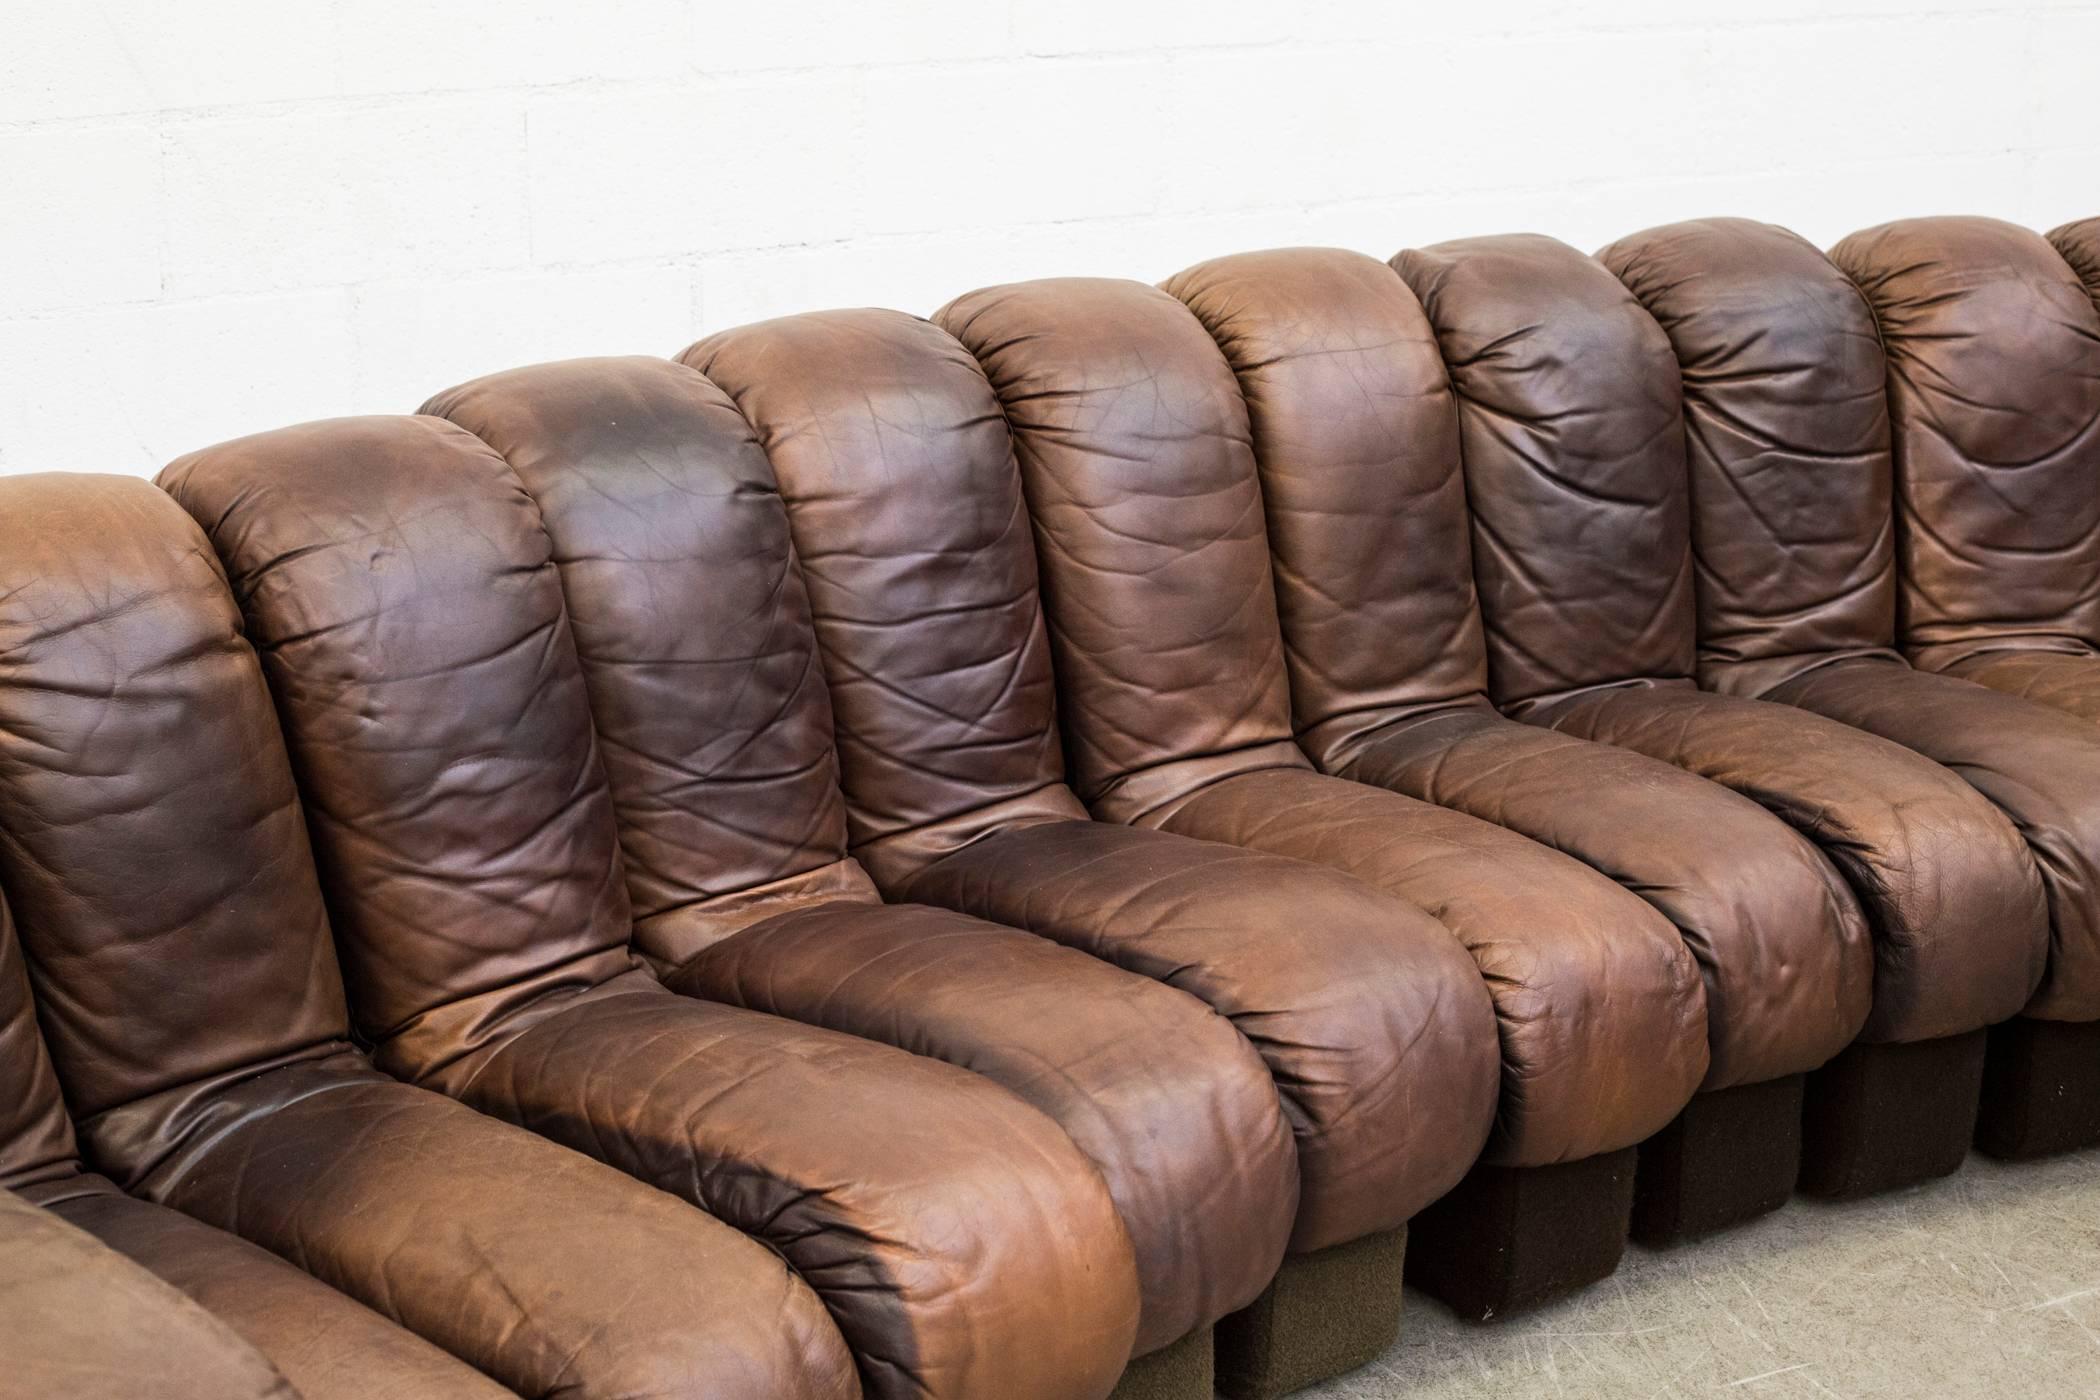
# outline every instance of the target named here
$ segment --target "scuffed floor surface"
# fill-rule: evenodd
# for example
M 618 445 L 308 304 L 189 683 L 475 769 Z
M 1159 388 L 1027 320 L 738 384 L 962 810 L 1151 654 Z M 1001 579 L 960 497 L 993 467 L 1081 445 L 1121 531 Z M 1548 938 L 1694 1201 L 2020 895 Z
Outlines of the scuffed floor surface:
M 2100 1150 L 2015 1167 L 1975 1156 L 1953 1178 L 1886 1197 L 1836 1206 L 1797 1199 L 1773 1217 L 1696 1244 L 1660 1252 L 1631 1247 L 1617 1275 L 1573 1300 L 1506 1323 L 1470 1326 L 1413 1292 L 1401 1339 L 1377 1364 L 1302 1395 L 1325 1400 L 1509 1400 L 1515 1397 L 1610 1397 L 1614 1400 L 1697 1396 L 1930 1400 L 1976 1397 L 2034 1400 L 2100 1396 Z

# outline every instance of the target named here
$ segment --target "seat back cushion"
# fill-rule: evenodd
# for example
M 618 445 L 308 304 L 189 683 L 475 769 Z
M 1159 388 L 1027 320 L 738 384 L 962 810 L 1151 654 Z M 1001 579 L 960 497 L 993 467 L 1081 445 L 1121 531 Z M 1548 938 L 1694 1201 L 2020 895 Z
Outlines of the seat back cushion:
M 1390 268 L 1364 255 L 1329 249 L 1290 249 L 1225 257 L 1190 268 L 1163 284 L 1195 313 L 1228 360 L 1244 394 L 1261 483 L 1296 724 L 1308 752 L 1329 772 L 1339 768 L 1367 734 L 1402 717 L 1472 701 L 1486 691 L 1486 654 L 1473 578 L 1457 405 L 1431 327 L 1413 294 Z
M 1882 652 L 1894 646 L 1896 596 L 1892 465 L 1884 359 L 1872 312 L 1854 285 L 1813 245 L 1785 229 L 1741 219 L 1710 219 L 1655 228 L 1618 241 L 1598 254 L 1668 334 L 1682 372 L 1696 579 L 1700 677 L 1713 688 L 1754 696 L 1822 661 Z
M 228 585 L 201 531 L 166 495 L 141 479 L 43 474 L 0 481 L 0 875 L 27 958 L 43 1032 L 61 1082 L 101 1166 L 122 1176 L 146 1165 L 188 1124 L 181 1105 L 208 1081 L 341 1050 L 347 1030 L 343 990 L 284 743 Z M 147 1109 L 147 1099 L 170 1094 L 167 1114 Z
M 437 395 L 426 409 L 471 431 L 510 464 L 547 534 L 612 793 L 639 949 L 661 964 L 677 965 L 740 927 L 794 903 L 856 894 L 875 897 L 865 877 L 846 857 L 846 818 L 832 741 L 832 712 L 818 660 L 807 600 L 770 464 L 748 424 L 724 392 L 697 371 L 667 360 L 635 357 L 569 361 L 500 373 Z
M 1626 682 L 1683 680 L 1692 676 L 1695 629 L 1689 519 L 1678 366 L 1667 337 L 1627 289 L 1598 262 L 1543 235 L 1510 235 L 1463 240 L 1401 253 L 1392 261 L 1429 316 L 1458 396 L 1467 491 L 1474 526 L 1473 559 L 1486 633 L 1491 694 L 1497 704 L 1519 714 L 1581 690 Z
M 1065 782 L 1048 633 L 1043 620 L 1032 531 L 1000 403 L 975 361 L 953 337 L 922 319 L 891 311 L 859 310 L 793 316 L 721 333 L 690 348 L 682 358 L 722 385 L 756 430 L 778 478 L 807 585 L 831 691 L 855 854 L 884 888 L 898 888 L 930 863 L 989 831 L 1023 823 L 1085 816 Z
M 2042 236 L 2013 225 L 1983 218 L 1933 218 L 1899 221 L 1852 235 L 1833 247 L 1831 258 L 1865 293 L 1878 319 L 1888 358 L 1887 393 L 1893 429 L 1899 512 L 1900 640 L 1922 666 L 1939 670 L 1981 651 L 2009 645 L 2074 651 L 2100 642 L 2100 358 L 2100 315 L 2076 273 Z
M 1174 297 L 1137 283 L 1105 279 L 1060 279 L 985 289 L 952 301 L 934 319 L 973 353 L 999 396 L 1014 442 L 1034 527 L 1075 787 L 1099 815 L 1134 821 L 1227 776 L 1266 767 L 1306 765 L 1293 740 L 1286 672 L 1261 499 L 1246 408 L 1236 378 L 1201 323 Z
M 593 987 L 627 969 L 630 916 L 613 815 L 550 541 L 533 502 L 506 461 L 463 429 L 432 417 L 370 417 L 309 424 L 237 440 L 178 460 L 159 479 L 209 534 L 262 656 L 300 782 L 360 1024 L 382 1067 L 415 1079 L 488 1042 L 500 1024 L 550 995 Z

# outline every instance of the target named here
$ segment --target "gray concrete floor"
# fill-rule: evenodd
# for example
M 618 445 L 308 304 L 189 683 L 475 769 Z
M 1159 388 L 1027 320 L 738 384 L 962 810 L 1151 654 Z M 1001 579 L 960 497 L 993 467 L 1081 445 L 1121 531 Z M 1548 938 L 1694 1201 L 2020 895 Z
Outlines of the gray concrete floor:
M 1632 1247 L 1615 1277 L 1559 1305 L 1505 1322 L 1467 1325 L 1419 1294 L 1409 1293 L 1401 1339 L 1378 1363 L 1302 1395 L 1317 1400 L 1507 1400 L 1513 1397 L 1728 1397 L 1833 1400 L 2100 1397 L 2100 1150 L 2037 1163 L 2006 1165 L 1975 1156 L 1952 1178 L 1885 1197 L 1836 1206 L 1797 1199 L 1772 1217 L 1695 1244 L 1659 1252 Z

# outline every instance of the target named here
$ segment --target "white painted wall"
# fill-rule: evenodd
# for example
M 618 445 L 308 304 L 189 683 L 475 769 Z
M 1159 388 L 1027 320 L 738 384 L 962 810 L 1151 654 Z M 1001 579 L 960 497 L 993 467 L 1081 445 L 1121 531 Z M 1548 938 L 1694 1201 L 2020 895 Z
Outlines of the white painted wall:
M 1827 244 L 1855 227 L 1916 213 L 1985 212 L 2039 226 L 2100 212 L 2100 0 L 1937 5 L 1891 0 L 1452 0 L 1436 4 L 1263 0 L 744 0 L 0 0 L 0 472 L 54 468 L 150 472 L 177 453 L 247 431 L 343 412 L 412 410 L 430 392 L 495 368 L 580 353 L 673 352 L 705 330 L 840 303 L 923 311 L 988 281 L 1077 272 L 1157 279 L 1207 255 L 1286 243 L 1335 243 L 1378 254 L 1446 237 L 1532 228 L 1589 247 L 1652 223 L 1719 212 L 1773 218 Z

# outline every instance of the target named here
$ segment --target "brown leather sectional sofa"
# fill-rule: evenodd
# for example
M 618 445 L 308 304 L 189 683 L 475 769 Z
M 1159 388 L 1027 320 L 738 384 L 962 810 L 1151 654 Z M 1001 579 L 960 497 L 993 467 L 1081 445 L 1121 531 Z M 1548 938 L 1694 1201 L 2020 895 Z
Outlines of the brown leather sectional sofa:
M 145 481 L 60 474 L 0 479 L 0 1327 L 37 1341 L 0 1396 L 190 1394 L 1079 1400 L 1279 1395 L 1369 1360 L 1398 1327 L 1402 1277 L 1477 1318 L 1551 1299 L 1611 1272 L 1627 1239 L 1685 1241 L 1810 1192 L 1859 1195 L 1953 1171 L 1971 1145 L 2016 1158 L 2100 1141 L 2100 220 L 2039 236 L 1983 219 L 1890 224 L 1821 251 L 1778 228 L 1726 219 L 1651 229 L 1589 256 L 1545 238 L 1479 238 L 1376 259 L 1310 248 L 1218 258 L 1161 283 L 1053 280 L 973 291 L 933 315 L 829 311 L 719 333 L 681 353 L 522 368 L 440 392 L 416 415 L 309 423 L 205 449 Z

